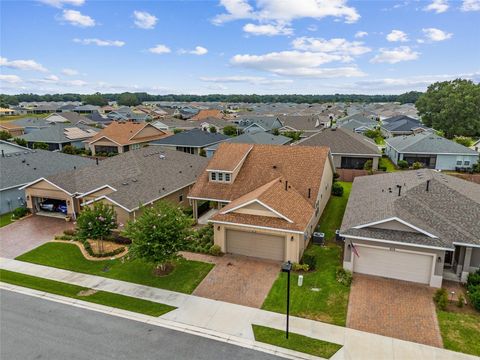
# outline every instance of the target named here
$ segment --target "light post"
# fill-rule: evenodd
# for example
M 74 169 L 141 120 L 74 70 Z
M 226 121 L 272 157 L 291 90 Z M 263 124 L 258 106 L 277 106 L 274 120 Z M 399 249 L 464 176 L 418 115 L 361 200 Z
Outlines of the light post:
M 286 272 L 288 274 L 287 277 L 287 298 L 286 319 L 286 339 L 288 339 L 289 333 L 289 317 L 290 297 L 290 275 L 292 267 L 292 262 L 288 261 L 282 265 L 282 272 Z

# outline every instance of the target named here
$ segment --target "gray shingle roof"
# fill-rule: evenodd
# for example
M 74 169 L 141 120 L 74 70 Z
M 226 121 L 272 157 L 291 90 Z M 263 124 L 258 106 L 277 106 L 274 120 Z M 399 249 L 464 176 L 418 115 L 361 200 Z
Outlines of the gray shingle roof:
M 427 129 L 429 128 L 422 124 L 420 120 L 414 119 L 404 115 L 400 115 L 392 117 L 383 120 L 382 128 L 390 132 L 406 132 L 413 131 L 413 129 L 420 128 Z
M 29 118 L 24 118 L 11 122 L 14 124 L 18 126 L 25 127 L 47 127 L 51 125 L 51 123 L 42 118 L 28 117 Z
M 184 131 L 168 137 L 158 140 L 151 142 L 152 145 L 176 146 L 197 147 L 204 147 L 210 145 L 229 139 L 229 137 L 219 133 L 211 133 L 207 131 L 203 131 L 199 129 L 191 129 L 193 130 Z
M 279 119 L 284 126 L 290 127 L 298 131 L 319 130 L 321 127 L 319 123 L 319 117 L 314 115 L 287 115 L 285 116 L 280 116 Z
M 279 145 L 283 145 L 289 143 L 291 140 L 291 138 L 281 135 L 277 136 L 266 132 L 258 132 L 254 133 L 246 133 L 226 140 L 225 142 L 237 143 L 254 144 Z M 217 149 L 220 143 L 212 145 L 205 149 L 209 150 L 213 150 Z
M 81 123 L 88 124 L 94 124 L 94 122 L 90 119 L 75 112 L 61 112 L 63 113 L 58 113 L 54 114 L 64 118 L 68 121 L 73 124 Z
M 477 155 L 477 152 L 462 145 L 437 135 L 429 132 L 423 132 L 418 134 L 406 136 L 400 136 L 386 139 L 386 143 L 395 148 L 398 152 L 440 154 L 444 153 L 453 154 L 466 154 Z
M 40 129 L 18 137 L 25 140 L 28 142 L 34 142 L 57 143 L 68 143 L 74 141 L 79 141 L 90 137 L 75 139 L 70 139 L 65 136 L 65 129 L 77 127 L 81 129 L 87 129 L 91 131 L 96 131 L 93 127 L 84 126 L 79 124 L 75 126 L 69 123 L 57 123 L 42 129 Z

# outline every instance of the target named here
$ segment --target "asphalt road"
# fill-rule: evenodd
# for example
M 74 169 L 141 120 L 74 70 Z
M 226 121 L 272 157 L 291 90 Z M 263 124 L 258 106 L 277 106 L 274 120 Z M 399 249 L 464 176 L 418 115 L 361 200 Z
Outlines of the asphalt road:
M 208 360 L 223 359 L 280 359 L 279 357 L 208 339 L 117 317 L 4 290 L 0 290 L 0 360 L 27 360 L 31 359 L 66 360 L 85 359 L 92 360 L 117 359 L 204 359 Z

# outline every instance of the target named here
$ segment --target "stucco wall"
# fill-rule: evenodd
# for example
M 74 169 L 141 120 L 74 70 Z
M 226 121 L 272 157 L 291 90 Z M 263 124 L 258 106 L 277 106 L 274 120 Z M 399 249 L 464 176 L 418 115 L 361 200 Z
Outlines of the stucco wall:
M 473 248 L 472 251 L 470 267 L 472 268 L 472 267 L 477 269 L 480 268 L 480 248 Z
M 478 162 L 478 155 L 437 155 L 436 170 L 455 170 L 456 167 L 463 167 L 464 161 L 470 161 L 469 167 Z M 462 161 L 462 165 L 457 165 L 457 161 Z
M 13 188 L 11 189 L 4 190 L 0 192 L 0 214 L 2 214 L 13 211 L 14 209 L 24 205 L 25 199 L 25 190 L 18 190 L 18 188 Z

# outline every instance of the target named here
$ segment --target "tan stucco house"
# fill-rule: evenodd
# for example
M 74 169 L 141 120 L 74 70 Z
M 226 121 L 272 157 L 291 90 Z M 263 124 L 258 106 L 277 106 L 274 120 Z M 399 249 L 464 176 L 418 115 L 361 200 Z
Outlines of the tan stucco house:
M 259 145 L 235 143 L 221 143 L 209 163 L 189 193 L 195 217 L 200 203 L 207 201 L 215 204 L 218 210 L 209 220 L 214 225 L 214 242 L 221 247 L 223 252 L 281 261 L 290 260 L 296 262 L 300 260 L 330 196 L 334 169 L 329 147 L 298 147 L 275 145 Z

